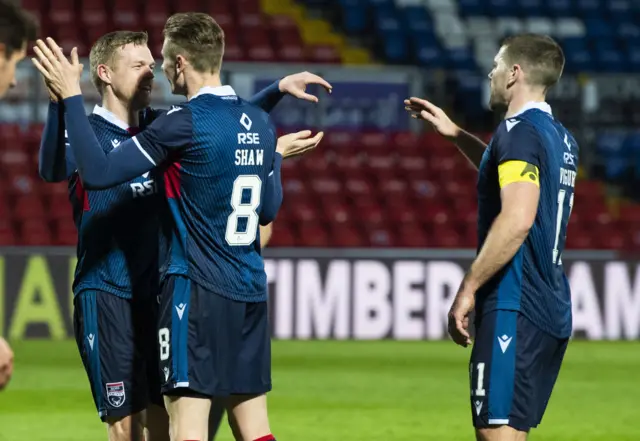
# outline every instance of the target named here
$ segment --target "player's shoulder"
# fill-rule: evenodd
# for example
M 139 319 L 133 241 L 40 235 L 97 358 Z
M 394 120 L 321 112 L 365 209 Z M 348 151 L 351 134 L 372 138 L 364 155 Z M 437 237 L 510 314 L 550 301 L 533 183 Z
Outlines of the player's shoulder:
M 493 143 L 496 146 L 518 143 L 524 140 L 538 140 L 540 137 L 537 126 L 532 121 L 522 115 L 517 115 L 517 116 L 506 118 L 500 123 L 494 134 Z

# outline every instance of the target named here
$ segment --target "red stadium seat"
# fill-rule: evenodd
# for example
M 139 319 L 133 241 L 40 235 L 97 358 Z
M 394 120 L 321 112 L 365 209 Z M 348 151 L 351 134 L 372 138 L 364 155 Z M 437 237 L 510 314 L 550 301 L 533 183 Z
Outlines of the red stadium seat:
M 81 19 L 84 24 L 88 26 L 92 26 L 96 24 L 103 23 L 107 22 L 108 15 L 107 6 L 104 0 L 82 0 L 81 9 L 80 7 L 81 15 Z
M 204 12 L 203 6 L 203 2 L 199 0 L 178 0 L 173 2 L 173 9 L 172 7 L 174 13 L 187 12 Z M 218 3 L 218 0 L 214 0 L 214 3 Z
M 18 245 L 18 243 L 16 239 L 16 235 L 11 231 L 4 230 L 0 230 L 0 246 L 13 246 Z
M 23 0 L 20 2 L 22 7 L 33 15 L 38 21 L 42 21 L 42 15 L 44 2 L 37 0 Z
M 298 25 L 294 19 L 289 16 L 285 15 L 274 15 L 269 17 L 269 23 L 271 27 L 274 31 L 278 32 L 282 31 L 286 33 L 299 33 Z
M 51 0 L 49 5 L 50 8 L 48 17 L 56 27 L 65 25 L 76 26 L 77 24 L 75 5 L 73 0 Z
M 260 44 L 245 45 L 246 54 L 249 61 L 262 62 L 266 62 L 273 61 L 275 57 L 275 52 L 271 46 L 268 42 L 264 42 Z
M 19 219 L 23 220 L 32 219 L 40 219 L 45 217 L 45 211 L 41 200 L 36 196 L 25 196 L 17 199 L 15 210 L 15 216 Z
M 397 241 L 398 246 L 408 248 L 425 248 L 433 246 L 425 229 L 418 224 L 406 224 L 400 226 L 398 230 Z
M 300 226 L 298 237 L 298 244 L 300 245 L 312 247 L 328 247 L 332 241 L 329 240 L 329 236 L 326 230 L 318 224 L 304 224 Z
M 279 217 L 278 220 L 274 227 L 273 234 L 269 243 L 269 247 L 292 247 L 296 245 L 295 237 L 292 231 L 290 226 L 281 222 Z
M 139 5 L 135 1 L 127 0 L 114 0 L 112 18 L 114 24 L 116 28 L 128 28 L 134 30 L 141 29 L 141 21 Z
M 144 8 L 143 15 L 145 19 L 147 29 L 154 26 L 159 27 L 164 26 L 165 23 L 170 14 L 170 10 L 166 0 L 159 0 L 152 2 L 144 2 Z
M 332 241 L 338 246 L 343 247 L 360 247 L 365 246 L 368 242 L 364 238 L 361 232 L 357 229 L 351 226 L 346 225 L 344 226 L 338 226 L 334 225 L 331 234 Z
M 307 60 L 312 63 L 319 63 L 336 64 L 341 63 L 340 55 L 336 48 L 332 46 L 324 45 L 316 45 L 312 46 L 307 46 Z

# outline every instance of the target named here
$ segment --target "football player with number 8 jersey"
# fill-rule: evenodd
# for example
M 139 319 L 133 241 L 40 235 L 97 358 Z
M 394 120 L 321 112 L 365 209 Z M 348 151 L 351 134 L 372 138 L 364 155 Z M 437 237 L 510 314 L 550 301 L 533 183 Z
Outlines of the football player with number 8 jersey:
M 220 71 L 224 42 L 222 30 L 209 15 L 198 13 L 184 13 L 170 17 L 164 29 L 163 69 L 175 93 L 185 95 L 188 101 L 173 108 L 158 118 L 145 130 L 106 155 L 92 132 L 84 111 L 79 81 L 82 68 L 77 59 L 67 60 L 53 40 L 49 39 L 46 67 L 38 66 L 63 99 L 68 118 L 67 131 L 80 176 L 87 188 L 109 188 L 157 167 L 163 168 L 165 190 L 171 215 L 161 220 L 171 230 L 170 251 L 162 271 L 163 279 L 159 332 L 160 367 L 164 377 L 163 391 L 174 439 L 204 439 L 212 397 L 223 397 L 239 432 L 244 439 L 272 438 L 267 418 L 265 393 L 270 389 L 270 343 L 266 303 L 266 279 L 256 231 L 259 223 L 265 225 L 274 220 L 282 200 L 280 174 L 281 152 L 287 147 L 276 143 L 276 133 L 267 113 L 238 97 L 230 86 L 221 86 Z M 292 138 L 282 137 L 288 142 L 315 145 L 322 135 L 309 139 L 310 133 L 301 132 Z

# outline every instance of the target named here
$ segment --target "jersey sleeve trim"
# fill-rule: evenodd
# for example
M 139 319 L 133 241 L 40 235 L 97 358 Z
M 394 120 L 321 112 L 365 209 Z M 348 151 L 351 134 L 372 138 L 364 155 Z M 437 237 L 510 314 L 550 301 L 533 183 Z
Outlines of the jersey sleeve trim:
M 516 182 L 527 182 L 535 184 L 538 188 L 540 186 L 539 179 L 539 171 L 538 167 L 525 161 L 515 160 L 512 160 L 501 163 L 498 167 L 498 171 L 500 188 L 503 188 L 509 184 Z
M 138 140 L 135 136 L 132 138 L 135 144 L 138 148 L 149 161 L 155 166 L 157 165 L 156 163 L 146 150 L 144 149 Z

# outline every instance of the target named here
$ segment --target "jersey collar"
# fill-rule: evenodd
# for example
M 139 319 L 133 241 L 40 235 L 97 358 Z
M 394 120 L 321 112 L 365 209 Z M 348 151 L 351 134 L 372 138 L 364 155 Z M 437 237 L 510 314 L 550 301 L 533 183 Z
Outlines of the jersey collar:
M 235 91 L 232 87 L 228 85 L 223 86 L 215 87 L 206 86 L 202 88 L 193 96 L 192 96 L 190 100 L 205 94 L 210 94 L 222 97 L 227 96 L 235 96 L 237 95 Z
M 510 118 L 516 117 L 520 115 L 529 110 L 536 109 L 540 110 L 551 115 L 552 114 L 552 110 L 549 104 L 545 102 L 536 102 L 532 101 L 527 103 L 517 112 Z
M 93 110 L 93 114 L 95 114 L 101 117 L 109 122 L 114 125 L 126 131 L 128 131 L 130 127 L 129 125 L 120 119 L 114 114 L 102 106 L 96 105 Z

